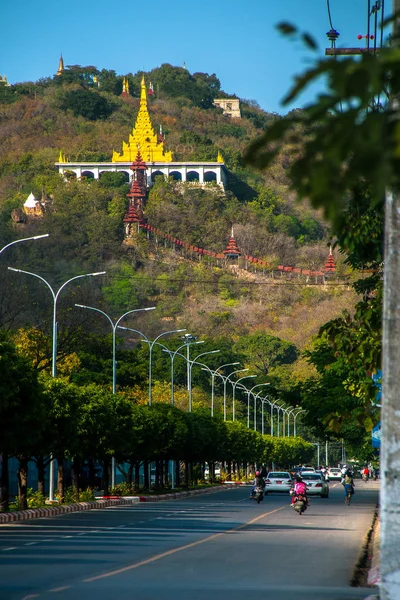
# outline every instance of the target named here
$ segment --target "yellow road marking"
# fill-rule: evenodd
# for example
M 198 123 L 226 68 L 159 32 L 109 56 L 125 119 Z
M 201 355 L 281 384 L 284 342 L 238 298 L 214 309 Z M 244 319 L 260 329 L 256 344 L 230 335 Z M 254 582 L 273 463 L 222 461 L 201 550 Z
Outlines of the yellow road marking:
M 127 571 L 135 569 L 159 560 L 165 557 L 213 540 L 221 536 L 238 531 L 270 515 L 286 508 L 286 506 L 281 507 L 258 516 L 248 522 L 242 524 L 232 529 L 212 535 L 200 540 L 175 548 L 154 556 L 150 558 L 119 569 L 89 578 L 82 580 L 86 583 L 109 577 L 123 573 Z

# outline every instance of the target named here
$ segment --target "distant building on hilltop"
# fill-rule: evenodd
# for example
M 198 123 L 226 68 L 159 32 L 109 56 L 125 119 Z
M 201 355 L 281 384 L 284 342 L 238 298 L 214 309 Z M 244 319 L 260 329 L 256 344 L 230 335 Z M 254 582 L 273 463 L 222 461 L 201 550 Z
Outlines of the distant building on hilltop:
M 101 162 L 97 163 L 76 161 L 69 162 L 61 150 L 57 165 L 60 174 L 68 176 L 99 179 L 104 172 L 121 172 L 125 173 L 127 180 L 131 182 L 134 176 L 131 170 L 132 164 L 137 160 L 138 150 L 141 158 L 146 164 L 145 180 L 147 189 L 151 186 L 157 176 L 170 177 L 176 181 L 197 183 L 201 185 L 214 182 L 223 189 L 227 181 L 227 171 L 221 154 L 219 151 L 216 161 L 200 162 L 174 162 L 173 153 L 164 149 L 164 136 L 156 134 L 153 128 L 147 104 L 147 91 L 144 76 L 141 83 L 141 92 L 140 105 L 135 125 L 129 137 L 128 142 L 122 141 L 122 152 L 113 151 L 111 162 Z
M 223 113 L 233 118 L 241 118 L 240 103 L 240 99 L 225 98 L 220 99 L 214 99 L 213 104 L 223 110 Z
M 6 75 L 2 76 L 0 74 L 0 85 L 7 87 L 10 87 L 11 85 L 7 80 L 7 79 Z

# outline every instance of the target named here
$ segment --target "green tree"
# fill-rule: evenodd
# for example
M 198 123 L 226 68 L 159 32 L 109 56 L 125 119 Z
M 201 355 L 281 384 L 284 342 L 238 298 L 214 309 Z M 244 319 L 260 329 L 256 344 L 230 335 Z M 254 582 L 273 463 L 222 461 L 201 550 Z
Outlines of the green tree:
M 64 110 L 71 110 L 74 116 L 81 116 L 91 121 L 94 121 L 100 119 L 105 119 L 112 114 L 115 107 L 111 102 L 97 92 L 83 89 L 76 89 L 65 92 L 59 107 Z
M 264 333 L 250 334 L 252 335 L 243 336 L 235 343 L 234 348 L 235 351 L 244 355 L 246 361 L 246 365 L 251 366 L 264 375 L 268 374 L 271 367 L 287 364 L 292 364 L 298 358 L 299 352 L 295 345 L 291 343 L 271 335 Z
M 27 508 L 27 486 L 28 462 L 37 441 L 44 434 L 45 406 L 43 400 L 42 389 L 39 383 L 37 373 L 33 368 L 28 360 L 19 354 L 16 347 L 9 337 L 4 332 L 0 332 L 0 451 L 2 455 L 2 495 L 7 509 L 9 494 L 8 469 L 8 457 L 14 455 L 18 457 L 19 461 L 18 479 L 19 487 L 19 504 L 22 509 Z

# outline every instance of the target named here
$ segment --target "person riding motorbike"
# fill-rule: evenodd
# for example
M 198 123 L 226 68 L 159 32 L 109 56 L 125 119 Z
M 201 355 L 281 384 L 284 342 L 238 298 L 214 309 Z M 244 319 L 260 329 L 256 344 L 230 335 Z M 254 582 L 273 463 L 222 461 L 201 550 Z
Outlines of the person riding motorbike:
M 368 466 L 367 466 L 363 469 L 362 476 L 362 477 L 364 481 L 368 481 L 370 472 Z
M 260 487 L 264 492 L 265 485 L 265 481 L 263 477 L 261 475 L 260 471 L 256 471 L 255 474 L 255 478 L 253 481 L 253 486 L 250 494 L 250 498 L 253 499 L 254 497 L 255 491 L 257 487 Z
M 295 478 L 293 486 L 290 492 L 292 495 L 291 500 L 291 504 L 294 504 L 298 495 L 301 495 L 305 497 L 306 502 L 306 506 L 308 506 L 307 486 L 303 480 L 302 480 L 301 476 L 297 475 Z

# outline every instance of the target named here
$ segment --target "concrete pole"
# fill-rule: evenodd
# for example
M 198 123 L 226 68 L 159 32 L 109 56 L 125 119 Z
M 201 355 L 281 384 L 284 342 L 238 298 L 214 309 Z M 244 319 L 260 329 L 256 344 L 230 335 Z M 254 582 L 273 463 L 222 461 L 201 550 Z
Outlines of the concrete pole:
M 400 596 L 400 554 L 398 550 L 398 542 L 400 538 L 400 445 L 399 441 L 400 421 L 400 407 L 398 389 L 400 378 L 400 363 L 398 359 L 400 350 L 400 193 L 387 190 L 385 202 L 385 263 L 384 272 L 382 366 L 383 375 L 381 421 L 382 440 L 381 455 L 381 535 L 380 546 L 381 550 L 380 563 L 381 574 L 380 595 L 381 600 L 397 600 Z M 393 45 L 399 46 L 400 17 L 394 22 Z M 392 0 L 392 13 L 400 15 L 400 0 Z M 399 121 L 398 98 L 392 100 L 392 107 L 398 110 L 394 118 Z

